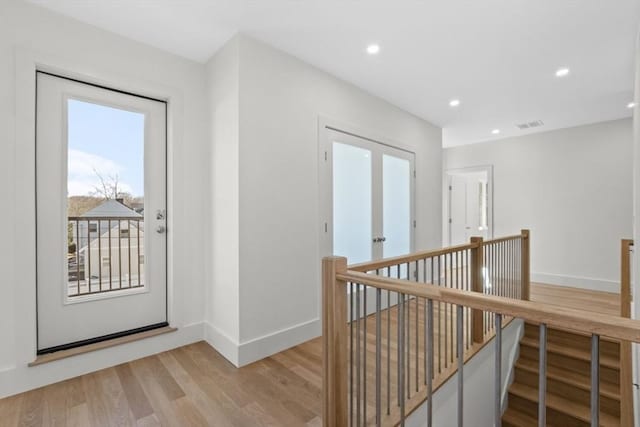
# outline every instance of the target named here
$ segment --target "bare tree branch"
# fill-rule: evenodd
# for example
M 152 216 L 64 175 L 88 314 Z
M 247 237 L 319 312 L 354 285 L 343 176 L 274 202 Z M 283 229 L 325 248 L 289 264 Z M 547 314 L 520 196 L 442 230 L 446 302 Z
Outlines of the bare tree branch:
M 107 200 L 117 199 L 122 197 L 125 195 L 119 191 L 119 178 L 118 174 L 113 175 L 109 175 L 106 177 L 93 167 L 93 170 L 99 180 L 99 185 L 94 185 L 94 191 L 90 193 L 94 196 L 101 197 Z

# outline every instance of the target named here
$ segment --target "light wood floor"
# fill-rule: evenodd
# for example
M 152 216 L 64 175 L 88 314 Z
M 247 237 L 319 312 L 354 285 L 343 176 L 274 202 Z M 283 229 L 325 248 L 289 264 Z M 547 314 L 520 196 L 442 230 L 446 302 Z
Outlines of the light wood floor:
M 320 426 L 322 370 L 321 355 L 321 340 L 318 338 L 240 369 L 235 368 L 207 344 L 202 342 L 82 376 L 0 400 L 0 426 L 106 426 L 117 425 L 216 426 Z M 544 303 L 614 314 L 617 309 L 618 295 L 553 286 L 532 284 L 531 292 L 532 300 Z M 375 323 L 371 318 L 368 323 L 368 359 L 373 367 L 370 350 L 375 346 L 370 334 L 374 332 Z M 423 365 L 419 352 L 418 366 Z
M 612 315 L 620 315 L 620 297 L 619 293 L 611 293 L 542 284 L 532 283 L 530 290 L 530 300 L 546 304 L 571 308 L 586 311 L 595 312 Z

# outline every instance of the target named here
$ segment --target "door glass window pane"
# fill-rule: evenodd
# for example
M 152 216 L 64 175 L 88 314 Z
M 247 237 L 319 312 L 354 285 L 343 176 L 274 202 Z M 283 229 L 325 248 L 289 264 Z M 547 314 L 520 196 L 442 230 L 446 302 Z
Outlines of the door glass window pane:
M 372 257 L 372 152 L 356 146 L 333 142 L 333 238 L 334 254 L 347 257 L 349 264 L 370 261 Z
M 66 258 L 68 287 L 67 292 L 69 297 L 143 286 L 144 280 L 140 261 L 144 254 L 144 135 L 145 118 L 144 114 L 69 98 L 67 102 L 67 141 L 68 145 L 67 168 L 67 251 Z
M 409 160 L 383 154 L 383 227 L 385 240 L 383 257 L 392 257 L 410 253 L 411 248 L 411 169 Z

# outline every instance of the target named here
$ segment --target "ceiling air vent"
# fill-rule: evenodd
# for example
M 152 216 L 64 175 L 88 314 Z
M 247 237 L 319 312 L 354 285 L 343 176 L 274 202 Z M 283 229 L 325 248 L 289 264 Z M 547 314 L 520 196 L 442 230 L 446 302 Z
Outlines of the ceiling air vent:
M 531 128 L 539 127 L 544 125 L 543 121 L 539 120 L 536 121 L 520 123 L 515 125 L 521 130 L 523 130 Z

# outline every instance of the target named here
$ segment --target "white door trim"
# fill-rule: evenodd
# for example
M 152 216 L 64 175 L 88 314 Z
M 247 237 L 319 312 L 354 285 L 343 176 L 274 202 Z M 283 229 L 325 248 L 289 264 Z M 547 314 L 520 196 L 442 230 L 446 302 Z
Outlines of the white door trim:
M 181 90 L 110 69 L 97 69 L 88 63 L 18 46 L 15 52 L 15 98 L 16 105 L 15 164 L 21 166 L 15 169 L 14 208 L 14 224 L 22 232 L 15 235 L 14 248 L 21 255 L 15 258 L 15 271 L 21 273 L 15 277 L 14 290 L 14 329 L 18 324 L 32 332 L 16 334 L 16 351 L 15 360 L 18 365 L 26 365 L 35 358 L 37 345 L 36 292 L 36 231 L 35 178 L 36 70 L 45 71 L 73 79 L 167 101 L 167 210 L 172 211 L 174 198 L 173 173 L 173 148 L 181 144 L 183 129 L 183 96 Z M 182 295 L 175 291 L 173 264 L 173 216 L 168 216 L 167 221 L 167 321 L 174 327 L 184 326 Z M 23 191 L 28 187 L 33 191 Z
M 454 168 L 445 170 L 443 177 L 443 193 L 444 197 L 443 210 L 443 246 L 451 246 L 451 229 L 449 220 L 450 216 L 450 195 L 449 188 L 451 176 L 463 173 L 486 172 L 488 179 L 487 193 L 488 205 L 488 230 L 487 234 L 490 239 L 494 237 L 494 212 L 493 203 L 494 199 L 493 180 L 493 165 L 481 165 L 477 166 L 462 168 Z

